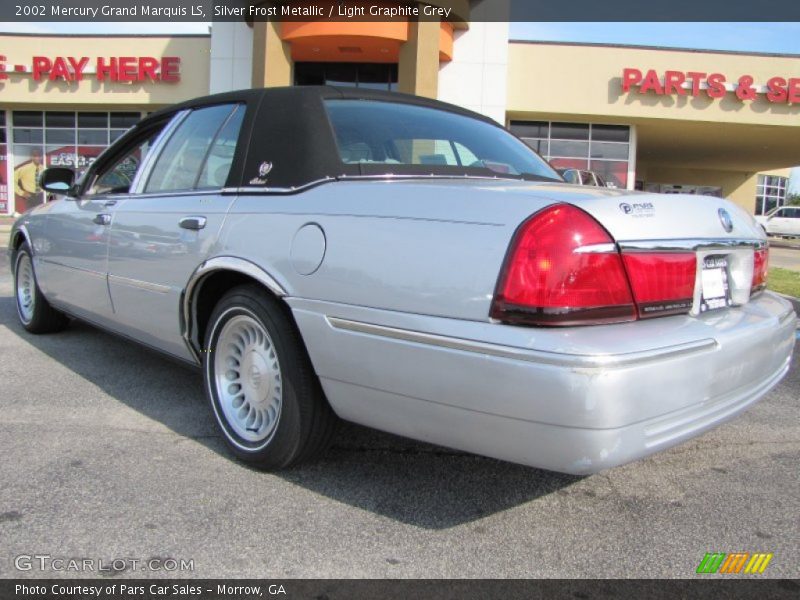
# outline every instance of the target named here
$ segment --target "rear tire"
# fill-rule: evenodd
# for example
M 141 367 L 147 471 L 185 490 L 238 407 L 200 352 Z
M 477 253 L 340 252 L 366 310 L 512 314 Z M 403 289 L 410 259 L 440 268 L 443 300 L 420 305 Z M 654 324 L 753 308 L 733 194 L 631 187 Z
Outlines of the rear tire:
M 26 241 L 21 245 L 16 254 L 14 262 L 14 293 L 17 312 L 20 322 L 28 332 L 36 334 L 53 333 L 63 330 L 67 325 L 69 321 L 68 317 L 51 306 L 42 293 L 37 283 L 33 263 L 32 253 Z
M 270 470 L 285 468 L 316 457 L 326 448 L 332 436 L 337 419 L 325 398 L 299 334 L 287 311 L 280 302 L 257 285 L 243 285 L 230 290 L 216 305 L 206 329 L 203 371 L 206 393 L 217 422 L 230 449 L 240 459 L 261 469 Z

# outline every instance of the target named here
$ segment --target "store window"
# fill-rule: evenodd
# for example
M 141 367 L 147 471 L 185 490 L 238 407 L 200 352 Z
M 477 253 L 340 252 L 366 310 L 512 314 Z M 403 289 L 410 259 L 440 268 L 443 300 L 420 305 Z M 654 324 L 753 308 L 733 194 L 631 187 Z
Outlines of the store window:
M 14 166 L 12 187 L 14 191 L 15 211 L 20 213 L 43 202 L 44 195 L 38 185 L 38 176 L 42 169 L 51 166 L 69 167 L 81 172 L 88 168 L 100 153 L 140 119 L 142 113 L 132 112 L 13 111 L 12 118 L 11 136 Z
M 543 156 L 555 167 L 561 169 L 570 168 L 593 171 L 618 188 L 626 188 L 628 183 L 629 157 L 631 132 L 628 126 L 535 121 L 511 121 L 510 130 Z
M 294 67 L 294 82 L 296 86 L 313 85 L 329 85 L 364 88 L 388 91 L 396 91 L 398 79 L 398 65 L 385 63 L 355 63 L 297 62 Z
M 765 175 L 759 175 L 757 182 L 755 213 L 757 215 L 765 214 L 777 207 L 785 205 L 788 186 L 788 177 Z

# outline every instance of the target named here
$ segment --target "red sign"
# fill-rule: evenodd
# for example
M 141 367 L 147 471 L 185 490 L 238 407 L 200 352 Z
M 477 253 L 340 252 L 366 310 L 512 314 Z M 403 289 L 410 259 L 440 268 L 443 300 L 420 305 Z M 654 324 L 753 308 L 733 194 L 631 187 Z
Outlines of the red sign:
M 96 81 L 107 81 L 127 83 L 140 82 L 178 82 L 180 78 L 180 57 L 166 56 L 160 58 L 150 57 L 97 57 L 93 60 L 88 57 L 33 56 L 30 71 L 34 80 L 64 81 L 73 82 L 81 81 L 91 74 Z M 10 65 L 6 65 L 6 57 L 0 55 L 0 80 L 7 79 Z M 23 73 L 29 70 L 25 65 L 13 65 L 13 71 Z M 91 64 L 92 69 L 87 71 Z
M 721 98 L 732 90 L 741 101 L 754 100 L 760 94 L 764 94 L 769 102 L 778 103 L 800 104 L 800 77 L 787 78 L 778 76 L 770 78 L 764 86 L 754 85 L 754 78 L 749 75 L 742 75 L 732 83 L 722 73 L 688 72 L 669 70 L 660 73 L 653 69 L 644 71 L 634 68 L 624 68 L 622 79 L 622 91 L 628 93 L 635 87 L 639 93 L 651 93 L 668 96 L 673 95 L 697 97 L 703 95 L 713 99 Z

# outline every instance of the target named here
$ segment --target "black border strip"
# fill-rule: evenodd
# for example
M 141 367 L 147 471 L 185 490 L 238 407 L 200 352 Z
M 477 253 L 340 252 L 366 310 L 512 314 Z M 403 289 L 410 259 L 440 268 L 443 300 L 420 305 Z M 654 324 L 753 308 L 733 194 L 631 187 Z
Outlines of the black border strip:
M 640 0 L 571 0 L 567 2 L 556 2 L 552 0 L 472 0 L 469 21 L 556 22 L 800 22 L 800 3 L 795 0 L 761 0 L 757 2 L 722 0 L 674 0 L 662 1 Z M 340 0 L 314 0 L 298 2 L 286 0 L 5 0 L 0 5 L 0 20 L 11 22 L 78 22 L 82 21 L 123 22 L 139 21 L 148 22 L 180 21 L 187 22 L 222 21 L 241 21 L 246 15 L 248 20 L 265 20 L 273 17 L 253 16 L 249 11 L 250 4 L 273 6 L 288 5 L 314 6 L 318 9 L 312 17 L 291 17 L 293 21 L 318 20 L 370 21 L 387 19 L 370 17 L 367 9 L 362 16 L 337 17 L 337 10 L 330 10 Z M 420 20 L 439 20 L 437 15 L 425 16 L 422 6 L 433 5 L 464 7 L 463 2 L 397 0 L 398 5 L 417 7 Z M 103 5 L 120 8 L 135 9 L 135 14 L 121 15 L 102 15 L 100 10 Z M 380 4 L 378 0 L 346 0 L 345 5 L 367 7 Z M 447 19 L 459 22 L 459 15 L 454 10 Z M 68 10 L 54 15 L 53 7 Z M 149 14 L 143 14 L 143 7 L 149 7 Z M 44 15 L 37 7 L 45 7 Z
M 800 580 L 762 579 L 758 576 L 733 575 L 726 578 L 712 578 L 661 580 L 605 580 L 601 579 L 569 580 L 489 580 L 485 579 L 423 580 L 372 579 L 368 580 L 308 580 L 286 579 L 236 580 L 210 579 L 197 580 L 179 579 L 125 579 L 114 577 L 96 579 L 0 580 L 0 596 L 5 600 L 18 599 L 41 600 L 83 600 L 89 598 L 104 600 L 162 600 L 248 600 L 257 598 L 338 600 L 369 599 L 401 600 L 412 599 L 463 600 L 472 598 L 512 600 L 539 598 L 550 600 L 574 600 L 646 598 L 652 600 L 675 598 L 743 600 L 796 598 L 800 592 Z M 38 594 L 33 588 L 45 591 Z M 62 593 L 58 590 L 77 590 Z M 101 593 L 89 591 L 99 588 Z M 23 592 L 19 586 L 27 586 Z

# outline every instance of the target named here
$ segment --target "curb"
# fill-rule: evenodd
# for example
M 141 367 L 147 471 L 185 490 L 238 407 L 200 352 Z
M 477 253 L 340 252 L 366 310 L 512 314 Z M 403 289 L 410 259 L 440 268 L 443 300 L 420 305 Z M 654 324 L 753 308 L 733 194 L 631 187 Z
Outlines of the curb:
M 793 306 L 795 312 L 800 318 L 800 298 L 795 297 L 784 294 L 777 292 L 772 292 L 789 301 Z M 798 330 L 800 330 L 800 320 L 799 318 L 797 326 Z
M 800 250 L 800 244 L 796 243 L 791 243 L 787 241 L 783 240 L 773 240 L 769 239 L 769 248 L 776 248 L 791 249 Z

